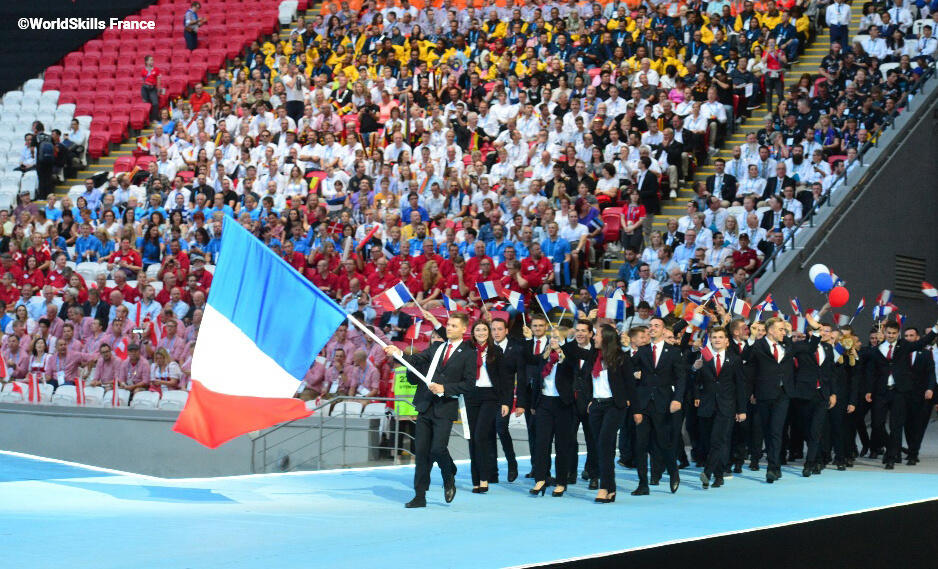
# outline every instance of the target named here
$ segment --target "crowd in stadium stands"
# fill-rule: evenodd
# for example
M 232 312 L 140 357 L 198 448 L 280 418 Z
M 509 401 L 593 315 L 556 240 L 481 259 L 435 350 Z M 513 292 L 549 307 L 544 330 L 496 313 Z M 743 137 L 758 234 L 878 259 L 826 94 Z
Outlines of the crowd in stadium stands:
M 475 308 L 482 302 L 475 284 L 490 281 L 523 294 L 531 307 L 535 291 L 569 289 L 588 312 L 595 304 L 585 287 L 603 255 L 625 259 L 613 283 L 631 303 L 624 326 L 644 324 L 662 299 L 683 302 L 710 277 L 730 277 L 741 286 L 831 190 L 863 144 L 906 105 L 906 95 L 934 59 L 935 3 L 864 4 L 859 42 L 848 37 L 849 5 L 795 1 L 675 3 L 485 2 L 483 7 L 413 5 L 391 0 L 382 8 L 330 2 L 324 14 L 300 20 L 280 41 L 256 42 L 218 76 L 213 92 L 198 84 L 189 97 L 159 110 L 154 135 L 139 140 L 140 148 L 152 157 L 131 171 L 91 177 L 81 189 L 38 206 L 23 194 L 13 212 L 0 212 L 4 356 L 13 379 L 38 370 L 48 382 L 63 382 L 94 370 L 94 382 L 118 381 L 129 389 L 183 389 L 212 275 L 206 267 L 220 261 L 222 219 L 235 218 L 350 312 L 360 312 L 391 340 L 403 340 L 412 317 L 375 309 L 370 299 L 401 281 L 428 310 L 450 303 Z M 383 353 L 354 330 L 339 332 L 310 372 L 308 392 L 376 393 Z M 713 159 L 715 173 L 697 182 L 686 213 L 654 231 L 652 221 L 740 122 L 754 112 L 765 125 L 732 150 L 732 160 Z M 785 75 L 822 25 L 830 26 L 835 39 L 819 70 L 786 83 Z M 26 137 L 21 170 L 35 168 L 46 143 L 66 144 L 39 124 Z M 160 70 L 141 60 L 142 84 L 158 86 Z M 87 135 L 77 130 L 67 138 L 78 145 Z M 912 32 L 912 21 L 927 17 L 930 23 Z

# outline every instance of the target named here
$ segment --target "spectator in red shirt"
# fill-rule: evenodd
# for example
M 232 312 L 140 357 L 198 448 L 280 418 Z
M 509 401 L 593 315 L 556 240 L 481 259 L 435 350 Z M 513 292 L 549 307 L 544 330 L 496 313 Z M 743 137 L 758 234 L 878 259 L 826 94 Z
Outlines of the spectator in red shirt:
M 732 256 L 735 269 L 744 269 L 748 275 L 753 274 L 758 268 L 760 264 L 757 252 L 750 245 L 750 240 L 747 234 L 743 233 L 739 235 L 739 242 L 738 249 L 734 251 Z
M 306 269 L 305 276 L 318 288 L 330 296 L 335 297 L 336 285 L 336 276 L 329 271 L 328 262 L 323 258 L 317 264 L 315 269 Z
M 553 268 L 549 259 L 542 254 L 540 243 L 532 242 L 529 250 L 530 254 L 528 258 L 522 261 L 520 270 L 521 276 L 519 283 L 523 289 L 536 289 L 546 282 L 552 281 Z
M 295 251 L 293 242 L 289 240 L 285 240 L 281 246 L 281 257 L 290 265 L 298 271 L 302 273 L 306 267 L 306 259 L 302 253 Z
M 109 291 L 117 291 L 121 293 L 124 300 L 130 303 L 136 303 L 139 297 L 139 290 L 130 286 L 127 282 L 127 278 L 124 272 L 120 271 L 114 272 L 114 278 L 115 286 Z
M 0 257 L 0 274 L 12 273 L 15 282 L 19 282 L 23 274 L 23 269 L 17 264 L 13 262 L 12 256 L 8 253 L 3 253 Z
M 340 273 L 337 278 L 337 298 L 341 298 L 350 292 L 350 284 L 352 280 L 357 279 L 361 285 L 365 282 L 365 277 L 357 271 L 356 263 L 354 259 L 348 258 L 344 262 Z
M 190 260 L 192 264 L 192 269 L 190 276 L 194 276 L 200 289 L 206 292 L 210 290 L 213 276 L 209 271 L 205 270 L 205 258 L 200 254 L 197 253 L 190 256 Z
M 189 100 L 190 106 L 191 104 L 193 114 L 197 114 L 203 105 L 208 105 L 211 110 L 211 96 L 203 89 L 203 85 L 201 83 L 197 83 L 194 87 L 194 91 Z
M 135 276 L 137 272 L 142 269 L 142 259 L 140 253 L 133 249 L 129 238 L 123 237 L 120 242 L 120 247 L 108 257 L 108 270 L 112 271 L 116 268 L 120 268 L 126 277 Z M 117 272 L 113 273 L 116 277 Z

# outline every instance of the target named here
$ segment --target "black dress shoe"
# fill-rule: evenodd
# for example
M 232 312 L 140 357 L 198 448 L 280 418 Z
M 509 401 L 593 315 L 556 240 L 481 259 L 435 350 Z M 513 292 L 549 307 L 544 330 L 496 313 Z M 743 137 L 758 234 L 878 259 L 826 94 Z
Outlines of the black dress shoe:
M 824 467 L 823 465 L 816 463 L 815 462 L 812 469 L 812 473 L 816 475 L 820 475 Z
M 723 477 L 716 477 L 712 485 L 713 488 L 718 488 L 724 485 L 724 481 Z
M 848 467 L 852 468 L 855 464 L 855 460 L 852 458 L 848 458 L 845 462 L 845 466 Z
M 775 482 L 779 478 L 776 474 L 776 472 L 772 469 L 768 469 L 766 472 L 766 482 L 771 484 Z
M 880 454 L 875 451 L 871 451 L 869 454 L 869 458 L 872 460 L 876 460 L 877 459 L 880 457 Z
M 806 464 L 803 469 L 802 472 L 802 476 L 805 477 L 810 477 L 810 476 L 812 472 L 812 468 L 810 465 Z
M 705 472 L 701 472 L 699 477 L 703 488 L 705 489 L 709 488 L 710 484 L 710 479 L 709 475 Z
M 533 471 L 532 471 L 525 474 L 525 478 L 533 478 Z
M 742 462 L 736 462 L 733 468 L 733 472 L 736 473 L 742 473 Z
M 580 477 L 584 480 L 590 480 L 592 477 L 591 478 L 590 473 L 588 470 L 584 469 L 581 473 Z
M 405 508 L 421 508 L 426 507 L 426 500 L 424 495 L 416 495 L 412 500 L 405 504 Z
M 783 455 L 782 457 L 781 455 L 780 464 L 783 465 L 787 465 L 788 463 L 788 462 L 787 458 Z
M 894 468 L 894 462 L 890 460 L 885 463 L 885 467 L 883 467 L 887 470 L 893 470 Z
M 777 478 L 778 479 L 782 478 L 783 475 L 781 470 L 780 468 L 776 468 L 775 470 L 775 474 Z
M 680 485 L 680 479 L 679 474 L 675 472 L 674 474 L 670 476 L 670 489 L 671 493 L 676 493 Z
M 839 471 L 845 471 L 847 467 L 846 466 L 843 462 L 836 464 L 836 469 Z
M 685 458 L 681 458 L 679 462 L 678 467 L 680 469 L 684 469 L 688 467 L 689 467 L 689 463 L 687 459 Z
M 868 447 L 864 446 L 863 446 L 859 452 L 857 456 L 860 457 L 862 457 L 866 455 L 869 451 Z
M 472 489 L 472 493 L 479 494 L 483 494 L 488 492 L 489 488 L 487 487 L 475 487 Z
M 517 479 L 518 475 L 518 473 L 517 466 L 513 467 L 515 468 L 509 467 L 508 471 L 508 475 L 507 479 L 509 483 L 513 482 Z
M 456 491 L 456 487 L 454 482 L 450 482 L 449 484 L 444 485 L 444 498 L 446 503 L 451 503 L 455 497 Z
M 700 468 L 704 467 L 706 465 L 701 461 L 695 461 L 695 467 Z
M 599 488 L 599 479 L 597 478 L 592 478 L 594 479 L 590 479 L 588 488 L 591 490 L 598 490 Z
M 911 466 L 913 466 L 917 464 L 918 462 L 917 458 L 909 457 L 906 463 L 906 465 Z
M 568 475 L 567 480 L 567 485 L 576 485 L 577 481 L 577 477 L 576 473 L 572 473 Z
M 620 459 L 617 460 L 617 464 L 620 466 L 624 467 L 628 467 L 628 465 L 627 461 L 624 460 L 620 458 Z
M 626 460 L 625 463 L 625 467 L 631 469 L 636 468 L 634 460 Z
M 759 462 L 754 460 L 752 461 L 751 461 L 749 465 L 749 469 L 752 471 L 759 471 L 760 469 Z
M 636 496 L 649 495 L 650 491 L 648 487 L 646 486 L 640 486 L 631 492 L 631 495 Z
M 650 480 L 649 484 L 657 486 L 660 482 L 660 476 L 655 477 L 654 475 Z

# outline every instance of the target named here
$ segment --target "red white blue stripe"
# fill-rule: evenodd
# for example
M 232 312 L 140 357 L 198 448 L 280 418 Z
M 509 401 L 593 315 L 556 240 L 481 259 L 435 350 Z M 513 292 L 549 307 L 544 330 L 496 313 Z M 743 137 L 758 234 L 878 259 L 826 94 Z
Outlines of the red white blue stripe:
M 410 302 L 414 300 L 406 285 L 400 282 L 373 298 L 373 303 L 382 307 L 387 310 L 397 310 Z
M 601 318 L 606 318 L 618 321 L 624 320 L 626 305 L 624 301 L 620 300 L 615 300 L 603 297 L 598 299 L 597 304 L 597 316 Z

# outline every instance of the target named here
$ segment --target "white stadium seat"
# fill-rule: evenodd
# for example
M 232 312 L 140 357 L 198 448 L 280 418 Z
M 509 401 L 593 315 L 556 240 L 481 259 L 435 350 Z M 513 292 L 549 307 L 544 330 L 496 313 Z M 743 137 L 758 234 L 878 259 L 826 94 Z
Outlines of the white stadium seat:
M 10 91 L 3 95 L 2 102 L 3 100 L 4 107 L 11 108 L 19 108 L 20 101 L 21 101 L 24 93 L 21 91 L 15 91 Z
M 57 104 L 60 92 L 56 90 L 48 90 L 41 93 L 40 97 L 42 101 L 50 101 L 55 104 Z
M 180 390 L 172 390 L 164 393 L 159 403 L 158 409 L 175 410 L 181 410 L 185 405 L 188 398 L 188 392 Z
M 362 411 L 362 416 L 380 416 L 382 417 L 386 414 L 387 408 L 386 404 L 377 402 L 373 402 L 375 403 L 370 403 L 365 406 Z
M 23 92 L 41 92 L 44 82 L 44 80 L 40 78 L 35 78 L 26 81 L 23 86 Z
M 146 408 L 155 409 L 158 405 L 160 397 L 159 393 L 151 391 L 140 391 L 135 393 L 130 403 L 130 408 Z
M 77 396 L 76 387 L 72 385 L 62 385 L 56 389 L 52 397 L 51 403 L 54 405 L 68 406 L 77 404 Z
M 35 170 L 24 172 L 20 185 L 20 192 L 29 192 L 31 198 L 35 199 L 38 186 L 38 176 Z
M 87 283 L 93 282 L 98 273 L 106 272 L 106 264 L 104 264 L 93 262 L 81 262 L 76 265 L 75 270 Z
M 13 382 L 9 383 L 5 383 L 0 390 L 0 403 L 21 403 L 25 401 L 23 393 L 13 391 Z M 20 387 L 25 390 L 25 384 L 20 383 Z
M 85 387 L 85 396 L 86 406 L 101 406 L 103 401 L 105 390 L 103 387 Z
M 344 415 L 355 416 L 360 416 L 362 412 L 362 404 L 355 401 L 341 401 L 335 405 L 330 413 L 331 416 L 340 416 Z
M 123 389 L 118 389 L 118 398 L 120 402 L 120 406 L 127 406 L 130 396 L 130 391 Z M 106 407 L 111 406 L 112 400 L 112 390 L 106 390 L 102 398 L 102 406 Z

